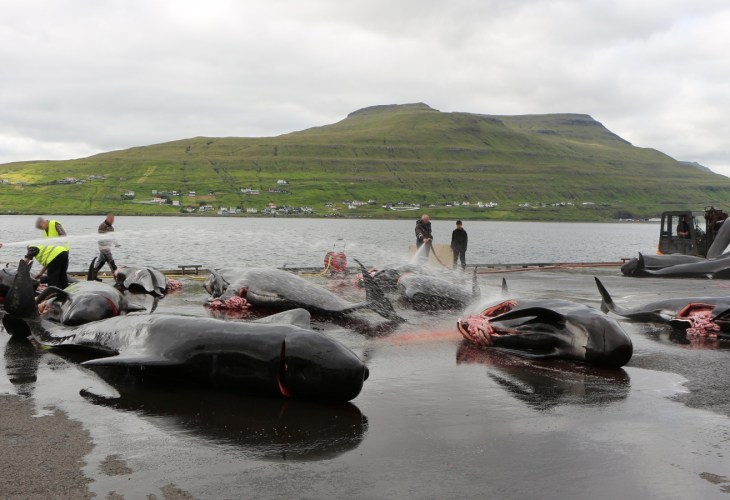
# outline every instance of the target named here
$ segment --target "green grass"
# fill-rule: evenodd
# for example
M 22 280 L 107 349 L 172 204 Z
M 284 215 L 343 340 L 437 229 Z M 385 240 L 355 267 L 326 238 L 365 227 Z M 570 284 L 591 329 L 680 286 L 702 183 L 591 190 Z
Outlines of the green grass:
M 342 214 L 371 217 L 412 218 L 416 212 L 395 212 L 372 206 L 350 211 L 340 203 L 346 199 L 417 203 L 436 218 L 552 220 L 607 220 L 619 216 L 650 217 L 670 208 L 730 207 L 730 178 L 683 165 L 657 150 L 634 147 L 586 115 L 566 114 L 514 116 L 491 116 L 460 113 L 441 113 L 422 104 L 365 108 L 337 123 L 271 138 L 195 138 L 101 154 L 79 160 L 0 164 L 0 177 L 12 183 L 0 185 L 1 210 L 19 213 L 93 214 L 111 211 L 120 214 L 179 214 L 179 208 L 138 203 L 152 197 L 151 190 L 197 192 L 197 198 L 180 197 L 181 204 L 195 206 L 206 201 L 214 206 L 237 206 L 263 208 L 268 203 L 313 207 L 320 216 L 330 212 L 323 204 L 332 201 Z M 427 207 L 430 203 L 496 201 L 498 209 Z M 48 185 L 50 181 L 70 177 L 85 179 L 90 175 L 105 175 L 106 180 L 88 180 L 84 185 Z M 573 202 L 575 207 L 519 208 L 520 203 L 538 203 Z M 273 194 L 266 192 L 279 178 L 289 181 L 290 194 Z M 259 196 L 242 195 L 238 190 L 243 187 L 262 190 Z M 120 200 L 126 190 L 136 191 L 136 202 Z

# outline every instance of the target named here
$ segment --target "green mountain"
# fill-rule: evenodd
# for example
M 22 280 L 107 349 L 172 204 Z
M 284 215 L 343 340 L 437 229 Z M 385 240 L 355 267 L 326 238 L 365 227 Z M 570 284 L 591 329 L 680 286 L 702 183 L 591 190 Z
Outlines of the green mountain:
M 9 163 L 0 166 L 0 205 L 3 211 L 22 213 L 83 214 L 113 212 L 120 214 L 177 214 L 186 207 L 197 210 L 202 205 L 212 205 L 214 214 L 221 206 L 264 209 L 269 204 L 294 207 L 309 206 L 319 215 L 338 214 L 379 217 L 414 217 L 417 212 L 407 210 L 425 211 L 437 218 L 465 218 L 603 220 L 619 217 L 651 217 L 666 209 L 716 207 L 730 208 L 730 178 L 694 168 L 652 149 L 634 147 L 586 114 L 563 114 L 503 116 L 440 112 L 420 103 L 369 107 L 352 113 L 338 123 L 269 138 L 195 138 L 105 153 L 76 160 Z M 378 203 L 348 209 L 343 203 L 347 200 Z M 152 203 L 153 192 L 163 193 L 166 204 Z M 497 204 L 491 208 L 477 207 L 477 202 Z M 382 209 L 386 202 L 403 211 Z

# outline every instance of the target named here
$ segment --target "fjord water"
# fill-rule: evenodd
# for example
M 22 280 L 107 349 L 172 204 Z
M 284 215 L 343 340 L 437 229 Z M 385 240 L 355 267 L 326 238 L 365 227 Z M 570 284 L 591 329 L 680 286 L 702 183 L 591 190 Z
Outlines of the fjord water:
M 730 462 L 730 352 L 720 343 L 690 343 L 659 327 L 625 324 L 634 344 L 634 357 L 622 370 L 604 371 L 566 363 L 529 361 L 472 347 L 463 341 L 454 327 L 459 311 L 415 312 L 391 296 L 406 322 L 392 329 L 371 328 L 384 320 L 370 311 L 357 312 L 348 322 L 315 319 L 312 326 L 352 349 L 368 366 L 371 374 L 359 396 L 346 405 L 281 400 L 182 387 L 131 387 L 107 381 L 78 364 L 79 359 L 56 351 L 38 350 L 0 338 L 0 394 L 17 394 L 33 400 L 38 416 L 57 410 L 82 423 L 94 442 L 83 472 L 93 480 L 90 490 L 102 499 L 114 492 L 127 498 L 160 497 L 169 484 L 195 498 L 643 498 L 728 498 Z M 318 266 L 339 237 L 345 239 L 347 258 L 361 258 L 368 264 L 396 260 L 413 240 L 413 221 L 185 218 L 118 218 L 118 262 L 166 268 L 189 262 L 210 266 Z M 610 261 L 653 249 L 658 228 L 656 224 L 572 224 L 468 222 L 471 262 Z M 620 304 L 647 302 L 661 296 L 728 294 L 724 281 L 639 279 L 624 278 L 616 267 L 582 270 L 499 273 L 479 275 L 483 297 L 496 296 L 504 276 L 514 296 L 567 298 L 596 307 L 600 302 L 592 277 L 598 275 Z M 187 277 L 182 291 L 162 298 L 155 313 L 209 315 L 201 282 Z M 21 241 L 33 236 L 33 218 L 3 217 L 3 241 Z M 342 280 L 311 278 L 353 302 L 363 300 L 363 292 Z M 93 235 L 100 217 L 62 217 L 71 234 Z M 78 268 L 95 253 L 95 239 L 75 241 L 71 267 Z M 436 242 L 446 242 L 452 223 L 434 222 Z M 112 457 L 127 467 L 112 475 L 103 466 Z M 0 250 L 9 262 L 13 246 Z M 150 297 L 136 297 L 150 309 Z
M 407 259 L 407 248 L 415 242 L 415 220 L 405 220 L 270 218 L 216 217 L 133 217 L 117 216 L 115 237 L 121 246 L 113 251 L 117 262 L 168 269 L 183 264 L 201 264 L 204 268 L 251 266 L 298 267 L 321 266 L 327 251 L 345 249 L 348 258 L 357 258 L 367 266 Z M 655 252 L 659 225 L 642 223 L 555 223 L 531 222 L 465 221 L 464 226 L 470 236 L 466 262 L 480 264 L 538 262 L 616 262 L 622 257 L 634 256 L 639 252 Z M 97 253 L 96 231 L 104 216 L 57 216 L 71 238 L 70 270 L 83 270 Z M 14 255 L 21 256 L 26 244 L 39 238 L 41 233 L 33 228 L 36 216 L 0 216 L 0 239 L 7 247 L 0 250 L 0 262 L 14 261 Z M 455 221 L 432 221 L 435 244 L 449 244 Z

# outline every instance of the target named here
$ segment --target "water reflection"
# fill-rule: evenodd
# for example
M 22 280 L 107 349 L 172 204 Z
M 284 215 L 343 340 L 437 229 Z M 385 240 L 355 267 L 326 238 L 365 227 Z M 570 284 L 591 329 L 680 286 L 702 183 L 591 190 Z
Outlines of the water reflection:
M 719 350 L 730 350 L 730 341 L 726 339 L 694 336 L 688 336 L 685 331 L 679 331 L 663 326 L 659 327 L 648 325 L 638 328 L 648 338 L 661 344 L 670 345 L 670 344 L 683 346 L 686 348 L 704 350 L 702 349 Z
M 40 360 L 43 352 L 39 350 L 30 342 L 25 338 L 13 336 L 7 340 L 4 352 L 4 361 L 6 374 L 8 379 L 15 388 L 18 395 L 27 396 L 32 396 L 37 378 L 37 373 Z
M 180 431 L 215 443 L 237 446 L 253 458 L 268 460 L 323 460 L 335 458 L 358 447 L 362 441 L 368 428 L 368 420 L 355 405 L 348 403 L 322 403 L 248 396 L 200 389 L 178 388 L 167 386 L 141 386 L 116 382 L 114 386 L 120 397 L 112 398 L 82 390 L 81 395 L 94 404 L 131 412 L 147 417 L 167 431 Z
M 109 397 L 81 389 L 80 394 L 91 403 L 133 413 L 151 418 L 153 422 L 173 432 L 178 431 L 215 443 L 237 446 L 253 458 L 268 460 L 325 460 L 337 457 L 358 447 L 363 440 L 368 428 L 368 419 L 353 403 L 317 402 L 250 396 L 198 387 L 180 388 L 164 384 L 139 383 L 127 370 L 83 370 L 91 377 L 99 377 L 116 389 L 119 397 Z M 3 359 L 7 377 L 19 395 L 32 396 L 35 389 L 40 360 L 48 354 L 25 338 L 7 337 Z M 97 355 L 83 349 L 55 350 L 47 368 L 53 370 L 67 367 L 66 362 L 77 364 Z
M 549 410 L 557 406 L 565 404 L 599 406 L 621 401 L 627 398 L 630 390 L 630 377 L 624 370 L 606 370 L 560 360 L 540 361 L 530 360 L 491 349 L 484 349 L 465 341 L 459 345 L 456 356 L 457 364 L 468 363 L 485 364 L 488 368 L 488 376 L 517 399 L 540 411 Z

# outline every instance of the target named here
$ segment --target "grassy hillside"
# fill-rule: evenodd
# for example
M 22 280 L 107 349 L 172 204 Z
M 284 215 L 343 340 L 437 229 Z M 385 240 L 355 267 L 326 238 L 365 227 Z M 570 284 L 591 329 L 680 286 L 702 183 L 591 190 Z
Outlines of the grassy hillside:
M 423 104 L 372 107 L 357 111 L 338 123 L 269 138 L 195 138 L 101 154 L 79 160 L 13 163 L 0 166 L 0 208 L 17 213 L 62 213 L 177 214 L 185 205 L 196 208 L 200 205 L 265 208 L 267 204 L 312 207 L 319 216 L 333 213 L 327 202 L 340 214 L 381 217 L 413 217 L 421 210 L 438 217 L 521 219 L 603 220 L 618 217 L 649 217 L 671 208 L 730 207 L 730 179 L 683 164 L 655 150 L 634 147 L 586 115 L 570 114 L 499 116 L 439 112 Z M 152 191 L 179 192 L 180 207 L 151 204 Z M 421 208 L 410 213 L 382 209 L 382 203 L 421 204 Z M 348 210 L 342 200 L 371 200 L 378 203 Z M 52 184 L 66 177 L 86 181 L 82 184 Z M 497 208 L 476 208 L 476 202 L 495 202 Z M 122 193 L 135 191 L 135 200 L 122 200 Z M 243 194 L 241 188 L 261 190 L 259 195 Z M 269 188 L 284 189 L 285 193 L 268 193 Z M 444 206 L 468 201 L 472 206 Z M 279 179 L 288 181 L 288 186 L 276 186 Z

